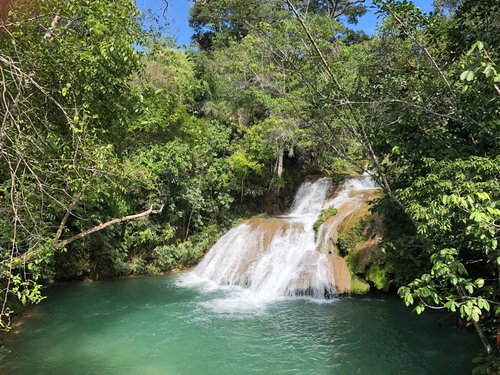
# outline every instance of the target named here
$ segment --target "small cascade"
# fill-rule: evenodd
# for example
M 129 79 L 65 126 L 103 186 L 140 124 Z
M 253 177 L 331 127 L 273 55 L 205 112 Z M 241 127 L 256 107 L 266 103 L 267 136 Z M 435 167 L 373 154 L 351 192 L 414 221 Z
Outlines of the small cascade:
M 331 199 L 332 181 L 327 178 L 304 182 L 298 190 L 289 213 L 281 217 L 249 219 L 223 235 L 209 251 L 198 265 L 187 277 L 221 286 L 241 286 L 261 299 L 270 300 L 284 296 L 309 296 L 320 299 L 328 298 L 338 293 L 335 277 L 336 259 L 334 241 L 336 227 L 342 220 L 361 206 L 370 192 L 378 187 L 368 176 L 349 177 Z M 315 234 L 313 226 L 322 210 L 333 205 L 339 212 L 331 219 L 326 221 Z

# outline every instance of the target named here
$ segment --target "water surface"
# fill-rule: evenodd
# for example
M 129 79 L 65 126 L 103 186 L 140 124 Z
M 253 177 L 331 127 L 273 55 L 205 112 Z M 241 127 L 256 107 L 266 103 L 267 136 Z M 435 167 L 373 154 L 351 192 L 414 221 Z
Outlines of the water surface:
M 166 375 L 285 374 L 310 375 L 359 374 L 467 374 L 471 372 L 471 359 L 481 345 L 473 334 L 448 329 L 437 323 L 443 315 L 429 314 L 415 316 L 397 298 L 344 298 L 325 303 L 317 303 L 310 300 L 287 298 L 266 304 L 238 305 L 245 293 L 231 289 L 209 291 L 195 287 L 178 286 L 181 275 L 161 276 L 56 286 L 47 291 L 48 297 L 11 337 L 7 347 L 12 351 L 6 358 L 5 373 L 19 375 L 48 374 L 52 375 L 91 374 L 159 374 Z

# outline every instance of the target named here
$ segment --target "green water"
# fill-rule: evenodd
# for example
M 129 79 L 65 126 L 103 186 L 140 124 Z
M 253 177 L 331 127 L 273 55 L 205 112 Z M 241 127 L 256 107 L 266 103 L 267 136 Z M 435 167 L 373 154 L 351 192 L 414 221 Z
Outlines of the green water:
M 170 374 L 174 375 L 275 374 L 466 374 L 471 372 L 471 358 L 480 347 L 475 335 L 447 329 L 438 324 L 441 315 L 415 316 L 395 298 L 343 298 L 333 302 L 320 304 L 305 300 L 283 300 L 253 310 L 213 309 L 222 306 L 228 291 L 205 292 L 193 287 L 180 287 L 175 284 L 180 275 L 165 276 L 57 286 L 47 290 L 48 297 L 18 329 L 7 344 L 11 352 L 6 359 L 4 373 L 20 375 L 29 374 L 69 375 L 74 374 Z

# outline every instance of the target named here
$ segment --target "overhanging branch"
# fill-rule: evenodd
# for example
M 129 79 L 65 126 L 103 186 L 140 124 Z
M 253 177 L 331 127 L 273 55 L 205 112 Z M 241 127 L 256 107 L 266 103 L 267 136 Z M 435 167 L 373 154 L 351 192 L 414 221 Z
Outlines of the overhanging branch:
M 153 205 L 147 210 L 137 214 L 131 215 L 126 216 L 121 218 L 116 218 L 106 222 L 98 225 L 92 228 L 61 241 L 54 241 L 52 244 L 54 248 L 61 248 L 77 240 L 87 236 L 91 234 L 102 230 L 110 226 L 121 223 L 137 219 L 143 217 L 156 214 L 161 214 L 164 208 L 164 204 L 158 209 L 153 209 Z M 28 252 L 22 255 L 21 259 L 25 262 L 29 261 L 37 252 L 31 251 L 33 252 Z
M 159 210 L 154 210 L 152 205 L 148 210 L 143 212 L 136 214 L 114 219 L 96 226 L 88 230 L 75 235 L 65 240 L 60 241 L 56 242 L 56 247 L 63 247 L 79 239 L 91 234 L 99 231 L 109 226 L 116 224 L 133 220 L 150 215 L 155 214 L 160 214 L 163 210 L 164 206 L 162 205 Z

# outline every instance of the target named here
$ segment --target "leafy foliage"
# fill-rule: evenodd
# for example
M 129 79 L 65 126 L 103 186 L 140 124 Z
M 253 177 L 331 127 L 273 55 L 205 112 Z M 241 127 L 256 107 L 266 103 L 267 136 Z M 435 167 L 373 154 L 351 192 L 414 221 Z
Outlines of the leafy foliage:
M 42 299 L 41 286 L 56 279 L 93 278 L 165 271 L 193 265 L 235 219 L 264 211 L 279 211 L 305 174 L 325 174 L 337 179 L 350 173 L 369 172 L 386 193 L 375 209 L 385 217 L 384 264 L 372 264 L 365 276 L 383 290 L 394 283 L 405 303 L 420 314 L 426 309 L 449 310 L 476 327 L 489 356 L 495 353 L 490 344 L 498 324 L 500 255 L 498 246 L 500 174 L 498 127 L 500 106 L 498 33 L 495 24 L 499 8 L 495 0 L 438 1 L 434 13 L 424 15 L 411 1 L 375 0 L 383 20 L 377 34 L 371 38 L 347 28 L 366 10 L 362 2 L 340 1 L 207 0 L 194 3 L 190 19 L 200 51 L 181 51 L 154 32 L 146 32 L 134 2 L 29 0 L 2 6 L 0 13 L 0 69 L 2 76 L 0 144 L 0 269 L 3 301 L 0 322 L 7 330 L 15 303 L 37 303 Z M 144 216 L 91 234 L 74 243 L 63 242 L 101 224 L 154 206 L 165 207 L 158 216 Z M 338 237 L 340 253 L 348 258 L 358 233 Z M 370 288 L 352 273 L 354 286 L 365 292 Z M 323 212 L 316 228 L 334 212 Z

